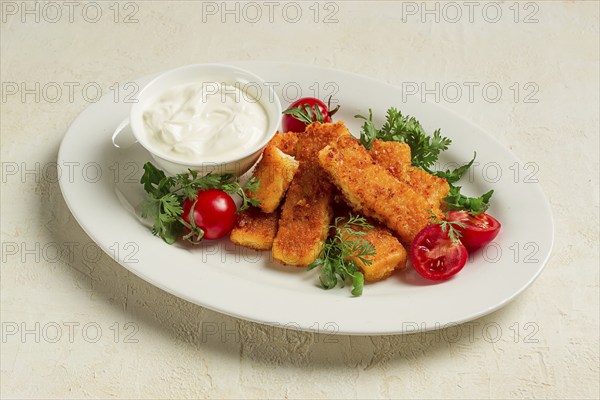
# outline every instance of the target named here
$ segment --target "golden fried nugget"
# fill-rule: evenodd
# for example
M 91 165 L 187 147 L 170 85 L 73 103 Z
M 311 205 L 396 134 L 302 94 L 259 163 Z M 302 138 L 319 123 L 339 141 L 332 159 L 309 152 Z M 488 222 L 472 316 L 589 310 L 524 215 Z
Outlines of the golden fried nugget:
M 410 148 L 406 143 L 389 141 L 387 142 L 377 139 L 374 143 L 369 153 L 376 162 L 388 169 L 391 174 L 399 180 L 407 184 L 416 192 L 424 197 L 430 204 L 434 208 L 440 209 L 442 203 L 442 199 L 448 195 L 449 190 L 449 186 L 445 179 L 432 175 L 421 169 L 411 166 L 411 153 Z
M 268 213 L 264 213 L 255 207 L 251 207 L 239 213 L 236 224 L 230 234 L 230 240 L 234 243 L 246 247 L 258 250 L 268 250 L 272 248 L 273 241 L 276 235 L 279 216 L 279 212 Z
M 276 210 L 288 189 L 291 182 L 299 167 L 299 163 L 293 157 L 286 154 L 274 145 L 268 145 L 264 151 L 262 157 L 253 173 L 253 177 L 261 181 L 258 188 L 255 192 L 247 191 L 247 197 L 259 200 L 259 208 L 266 213 L 270 213 Z
M 353 261 L 358 265 L 363 273 L 366 282 L 376 282 L 387 278 L 397 269 L 402 269 L 406 267 L 407 259 L 407 252 L 400 242 L 391 233 L 387 228 L 378 224 L 370 222 L 374 229 L 365 229 L 361 227 L 352 226 L 354 230 L 367 233 L 359 238 L 369 242 L 375 249 L 375 255 L 363 257 L 372 262 L 369 264 L 365 264 L 357 257 L 353 257 Z M 341 220 L 341 224 L 346 220 Z
M 319 162 L 323 169 L 327 171 L 332 180 L 341 191 L 349 204 L 356 211 L 366 216 L 374 218 L 392 230 L 404 245 L 408 246 L 419 231 L 426 226 L 430 219 L 429 211 L 431 206 L 424 197 L 417 193 L 405 183 L 399 181 L 384 167 L 375 162 L 364 147 L 360 145 L 356 139 L 350 136 L 343 136 L 318 152 Z M 441 217 L 439 210 L 433 210 L 437 215 Z
M 304 133 L 298 135 L 299 139 L 296 151 L 296 158 L 301 164 L 291 184 L 282 207 L 278 231 L 274 241 L 272 250 L 274 259 L 284 264 L 299 266 L 308 266 L 317 258 L 328 235 L 328 230 L 332 217 L 332 185 L 318 163 L 317 156 L 318 152 L 330 142 L 342 135 L 350 135 L 343 123 L 329 124 L 313 123 L 307 127 Z
M 288 155 L 295 156 L 295 150 L 298 140 L 298 133 L 290 131 L 291 132 L 279 133 L 281 132 L 276 133 L 274 137 L 270 141 L 267 145 L 272 145 L 277 147 L 283 152 Z

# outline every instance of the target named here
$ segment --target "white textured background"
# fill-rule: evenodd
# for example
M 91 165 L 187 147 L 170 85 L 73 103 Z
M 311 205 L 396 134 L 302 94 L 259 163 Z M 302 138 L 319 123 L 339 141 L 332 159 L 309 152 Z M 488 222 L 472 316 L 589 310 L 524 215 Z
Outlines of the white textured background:
M 113 2 L 99 3 L 103 13 L 99 23 L 86 22 L 79 4 L 70 23 L 66 5 L 58 1 L 64 16 L 54 23 L 55 10 L 40 8 L 40 22 L 35 15 L 20 15 L 22 3 L 2 1 L 1 52 L 2 108 L 1 112 L 2 178 L 2 242 L 19 245 L 16 255 L 3 249 L 1 275 L 1 396 L 7 398 L 128 398 L 132 397 L 291 398 L 599 398 L 599 292 L 598 288 L 599 192 L 599 5 L 597 1 L 499 2 L 502 14 L 498 23 L 485 21 L 495 17 L 494 9 L 483 10 L 486 3 L 477 3 L 470 23 L 469 8 L 458 1 L 463 16 L 454 24 L 455 10 L 431 1 L 426 7 L 440 10 L 438 23 L 431 14 L 421 21 L 422 2 L 337 2 L 336 23 L 324 24 L 326 3 L 317 4 L 321 11 L 315 24 L 313 2 L 299 2 L 304 17 L 296 24 L 285 20 L 280 3 L 269 23 L 266 6 L 261 20 L 254 24 L 230 14 L 222 24 L 221 13 L 206 16 L 201 2 L 138 1 L 118 4 L 119 16 L 115 23 Z M 60 142 L 70 122 L 89 104 L 77 88 L 71 100 L 66 93 L 54 104 L 43 94 L 37 103 L 33 95 L 7 95 L 7 82 L 25 83 L 29 88 L 54 82 L 98 83 L 106 93 L 112 85 L 183 64 L 235 59 L 296 61 L 352 71 L 399 85 L 405 82 L 424 82 L 431 89 L 436 83 L 495 82 L 504 90 L 500 101 L 491 103 L 477 89 L 472 102 L 465 93 L 458 103 L 440 102 L 490 131 L 522 160 L 537 163 L 540 182 L 552 205 L 556 228 L 554 253 L 543 275 L 513 303 L 459 331 L 449 331 L 389 337 L 334 337 L 269 328 L 220 315 L 171 296 L 132 275 L 105 256 L 91 264 L 80 249 L 91 242 L 69 213 L 57 184 L 35 172 L 24 177 L 5 174 L 9 162 L 32 169 L 55 160 Z M 57 261 L 34 248 L 71 242 L 81 245 Z M 492 323 L 503 329 L 499 340 L 491 344 L 481 326 Z M 524 103 L 526 82 L 537 84 L 536 103 Z M 204 338 L 199 331 L 203 323 L 218 327 L 219 334 Z M 103 329 L 99 341 L 91 343 L 94 325 Z M 123 16 L 137 9 L 134 23 L 122 23 Z M 61 327 L 62 338 L 53 343 L 55 324 Z M 7 334 L 14 328 L 32 330 L 30 334 Z M 522 89 L 517 99 L 510 88 L 516 83 Z M 82 325 L 94 324 L 84 337 Z M 69 336 L 68 323 L 79 323 Z

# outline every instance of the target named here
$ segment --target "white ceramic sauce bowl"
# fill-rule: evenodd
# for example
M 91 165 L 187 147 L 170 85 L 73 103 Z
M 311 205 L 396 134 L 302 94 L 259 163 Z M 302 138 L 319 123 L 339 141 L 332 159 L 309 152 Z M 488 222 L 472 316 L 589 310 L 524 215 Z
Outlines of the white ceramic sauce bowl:
M 257 160 L 265 146 L 278 130 L 281 117 L 281 103 L 272 86 L 267 86 L 262 79 L 248 71 L 235 67 L 222 64 L 195 64 L 176 68 L 162 73 L 150 81 L 136 96 L 136 101 L 131 108 L 129 119 L 120 125 L 113 135 L 113 142 L 128 126 L 136 141 L 149 152 L 159 168 L 172 175 L 186 172 L 190 169 L 197 171 L 202 175 L 210 173 L 233 173 L 239 176 L 243 174 L 251 168 Z M 235 85 L 242 85 L 252 97 L 260 103 L 266 114 L 268 120 L 266 132 L 260 141 L 244 152 L 229 158 L 207 161 L 200 159 L 192 161 L 184 161 L 161 153 L 149 143 L 144 124 L 144 112 L 148 107 L 158 96 L 175 87 L 187 84 L 205 82 L 214 82 L 218 84 Z

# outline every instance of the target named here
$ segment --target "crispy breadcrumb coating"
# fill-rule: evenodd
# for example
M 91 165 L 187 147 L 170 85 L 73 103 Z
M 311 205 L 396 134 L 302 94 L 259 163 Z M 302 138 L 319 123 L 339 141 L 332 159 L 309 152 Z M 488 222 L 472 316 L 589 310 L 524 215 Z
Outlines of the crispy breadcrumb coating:
M 300 162 L 300 166 L 291 184 L 282 207 L 277 235 L 274 241 L 272 250 L 274 259 L 284 264 L 306 267 L 312 263 L 318 256 L 328 235 L 328 229 L 333 215 L 331 203 L 333 186 L 326 174 L 319 165 L 317 157 L 319 151 L 333 140 L 343 135 L 350 135 L 342 121 L 334 124 L 324 124 L 314 123 L 308 126 L 304 133 L 298 134 L 299 140 L 296 150 L 296 159 Z
M 278 148 L 286 154 L 293 156 L 295 155 L 295 151 L 298 140 L 298 133 L 290 131 L 291 132 L 279 133 L 281 132 L 276 133 L 274 137 L 270 141 L 267 145 L 272 145 Z
M 445 179 L 432 175 L 421 169 L 411 166 L 411 155 L 410 148 L 406 143 L 389 141 L 387 142 L 377 139 L 374 143 L 369 153 L 376 162 L 388 169 L 389 172 L 400 181 L 406 183 L 416 192 L 424 197 L 430 204 L 433 209 L 440 209 L 442 205 L 442 199 L 448 195 L 449 191 L 449 186 Z
M 407 252 L 400 242 L 392 234 L 389 229 L 379 224 L 369 221 L 373 228 L 369 230 L 359 226 L 353 226 L 354 230 L 365 232 L 365 235 L 360 238 L 369 242 L 375 249 L 375 256 L 364 256 L 365 259 L 372 262 L 369 264 L 363 263 L 359 258 L 353 258 L 363 273 L 366 282 L 376 282 L 387 278 L 397 269 L 402 269 L 406 267 L 407 259 Z M 347 219 L 339 221 L 342 225 Z
M 230 234 L 230 240 L 234 243 L 239 245 L 257 250 L 270 250 L 277 232 L 277 228 L 279 216 L 279 212 L 265 213 L 255 207 L 251 207 L 238 214 L 238 219 Z
M 265 149 L 253 173 L 253 177 L 260 181 L 258 188 L 255 192 L 248 191 L 246 196 L 260 201 L 258 206 L 264 213 L 270 213 L 275 211 L 279 205 L 290 185 L 294 176 L 298 170 L 299 164 L 293 157 L 286 154 L 277 147 L 273 145 L 268 145 Z
M 384 167 L 376 163 L 365 148 L 359 144 L 357 140 L 350 136 L 343 136 L 320 151 L 318 156 L 320 165 L 329 175 L 332 180 L 342 192 L 347 202 L 357 212 L 377 220 L 392 230 L 404 245 L 408 246 L 419 231 L 425 227 L 430 220 L 430 214 L 431 206 L 424 197 L 417 193 L 407 184 L 398 180 Z M 433 211 L 441 217 L 439 210 Z

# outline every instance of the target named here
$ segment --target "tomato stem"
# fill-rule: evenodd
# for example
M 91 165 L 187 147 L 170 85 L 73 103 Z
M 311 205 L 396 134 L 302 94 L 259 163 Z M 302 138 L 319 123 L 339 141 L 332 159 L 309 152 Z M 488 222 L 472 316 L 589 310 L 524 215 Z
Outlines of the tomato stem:
M 331 94 L 328 100 L 327 105 L 328 113 L 330 117 L 337 113 L 340 108 L 340 105 L 338 104 L 335 109 L 331 109 L 331 105 L 330 104 L 332 96 Z

